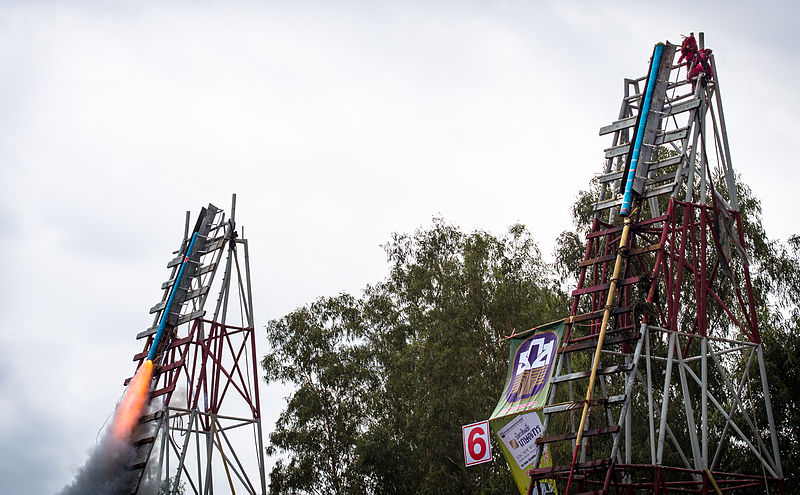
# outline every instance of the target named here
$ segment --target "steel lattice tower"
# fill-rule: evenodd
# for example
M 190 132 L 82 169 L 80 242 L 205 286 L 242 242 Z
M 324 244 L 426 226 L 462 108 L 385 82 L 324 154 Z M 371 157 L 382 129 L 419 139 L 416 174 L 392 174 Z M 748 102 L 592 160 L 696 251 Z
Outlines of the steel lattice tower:
M 734 493 L 783 492 L 782 470 L 747 256 L 737 193 L 722 105 L 719 77 L 712 56 L 713 78 L 698 83 L 694 91 L 684 63 L 676 63 L 678 47 L 666 42 L 659 64 L 652 71 L 656 74 L 650 111 L 640 116 L 647 76 L 625 80 L 623 101 L 616 121 L 599 131 L 613 139 L 606 151 L 591 231 L 587 235 L 585 254 L 578 268 L 578 282 L 552 381 L 536 467 L 544 445 L 549 445 L 554 467 L 530 470 L 532 493 L 541 479 L 555 479 L 562 494 L 571 475 L 571 493 L 714 493 L 716 489 Z M 644 128 L 643 143 L 633 186 L 637 194 L 630 215 L 623 220 L 618 213 L 622 198 L 620 184 L 627 176 L 635 130 Z M 731 474 L 720 470 L 721 460 L 734 455 L 741 456 L 751 471 Z M 588 413 L 575 463 L 572 454 L 582 410 L 588 404 Z M 599 357 L 591 399 L 585 400 L 595 354 Z
M 223 493 L 266 493 L 260 405 L 248 244 L 236 227 L 234 194 L 229 217 L 213 204 L 201 210 L 194 229 L 198 234 L 195 248 L 189 254 L 190 215 L 187 211 L 184 237 L 174 257 L 167 265 L 171 275 L 162 285 L 163 297 L 149 312 L 154 315 L 153 326 L 135 336 L 144 342 L 142 351 L 133 357 L 137 369 L 146 357 L 153 343 L 153 337 L 176 281 L 178 268 L 186 257 L 189 268 L 175 289 L 176 298 L 167 317 L 167 331 L 159 346 L 151 386 L 149 412 L 140 419 L 140 428 L 133 438 L 139 460 L 131 467 L 138 474 L 132 493 L 150 493 L 153 487 L 168 487 L 168 494 L 176 493 L 182 484 L 187 493 L 212 494 L 216 485 Z

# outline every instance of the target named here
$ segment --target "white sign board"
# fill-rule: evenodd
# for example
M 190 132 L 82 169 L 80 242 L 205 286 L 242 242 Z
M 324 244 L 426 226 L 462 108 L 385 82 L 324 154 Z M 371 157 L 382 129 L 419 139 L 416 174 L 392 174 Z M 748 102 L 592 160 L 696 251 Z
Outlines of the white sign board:
M 520 469 L 524 469 L 533 462 L 536 454 L 537 447 L 534 440 L 541 435 L 543 428 L 538 413 L 532 412 L 525 414 L 520 414 L 505 426 L 498 431 L 498 435 L 517 463 Z
M 489 424 L 487 420 L 468 425 L 462 426 L 462 432 L 466 467 L 490 461 L 492 459 Z

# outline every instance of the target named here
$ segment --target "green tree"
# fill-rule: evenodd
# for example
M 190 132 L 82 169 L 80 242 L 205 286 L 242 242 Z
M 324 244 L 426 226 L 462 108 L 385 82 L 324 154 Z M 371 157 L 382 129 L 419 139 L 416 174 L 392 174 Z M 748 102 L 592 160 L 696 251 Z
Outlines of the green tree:
M 186 491 L 186 482 L 182 480 L 179 483 L 177 490 L 173 491 L 169 489 L 173 488 L 175 477 L 167 477 L 169 478 L 162 479 L 159 488 L 159 495 L 166 495 L 170 494 L 179 495 L 185 495 Z
M 529 232 L 516 224 L 502 238 L 480 231 L 466 233 L 437 219 L 432 226 L 409 235 L 395 235 L 385 247 L 389 263 L 389 275 L 384 281 L 366 288 L 361 299 L 346 295 L 321 299 L 267 325 L 270 350 L 263 363 L 267 379 L 291 382 L 297 386 L 270 437 L 272 453 L 280 452 L 288 458 L 278 463 L 271 473 L 271 489 L 276 493 L 512 493 L 515 489 L 504 462 L 499 456 L 491 463 L 468 469 L 464 467 L 460 426 L 489 416 L 498 398 L 507 368 L 507 351 L 503 336 L 562 317 L 567 307 L 565 294 L 558 289 Z

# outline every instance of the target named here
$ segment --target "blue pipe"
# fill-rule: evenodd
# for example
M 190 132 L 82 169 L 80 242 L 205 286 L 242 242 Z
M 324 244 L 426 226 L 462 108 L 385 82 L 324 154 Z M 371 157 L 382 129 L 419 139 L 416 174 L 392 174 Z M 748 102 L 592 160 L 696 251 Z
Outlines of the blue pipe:
M 183 260 L 166 305 L 163 311 L 161 319 L 147 358 L 147 360 L 154 361 L 166 324 L 167 320 L 175 295 L 180 284 L 186 266 L 192 253 L 193 248 L 198 234 L 195 230 L 189 246 Z
M 648 119 L 651 101 L 657 75 L 661 60 L 664 47 L 664 43 L 658 43 L 655 47 L 649 75 L 644 99 L 642 105 L 631 158 L 630 166 L 626 183 L 622 206 L 620 212 L 620 216 L 624 217 L 630 214 L 633 193 L 632 189 L 646 125 Z

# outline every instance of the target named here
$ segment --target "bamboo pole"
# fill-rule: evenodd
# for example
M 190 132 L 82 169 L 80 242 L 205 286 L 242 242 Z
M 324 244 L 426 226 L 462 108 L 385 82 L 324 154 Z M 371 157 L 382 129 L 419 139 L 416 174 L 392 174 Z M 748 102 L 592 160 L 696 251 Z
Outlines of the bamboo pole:
M 581 443 L 590 405 L 593 398 L 593 392 L 600 360 L 600 356 L 606 333 L 608 324 L 615 300 L 615 294 L 627 251 L 628 239 L 632 222 L 630 215 L 625 217 L 613 273 L 609 288 L 598 340 L 594 355 L 590 377 L 580 423 L 576 438 L 575 447 L 570 475 L 570 481 L 571 479 L 578 450 Z M 568 494 L 570 482 L 568 480 L 567 492 Z

